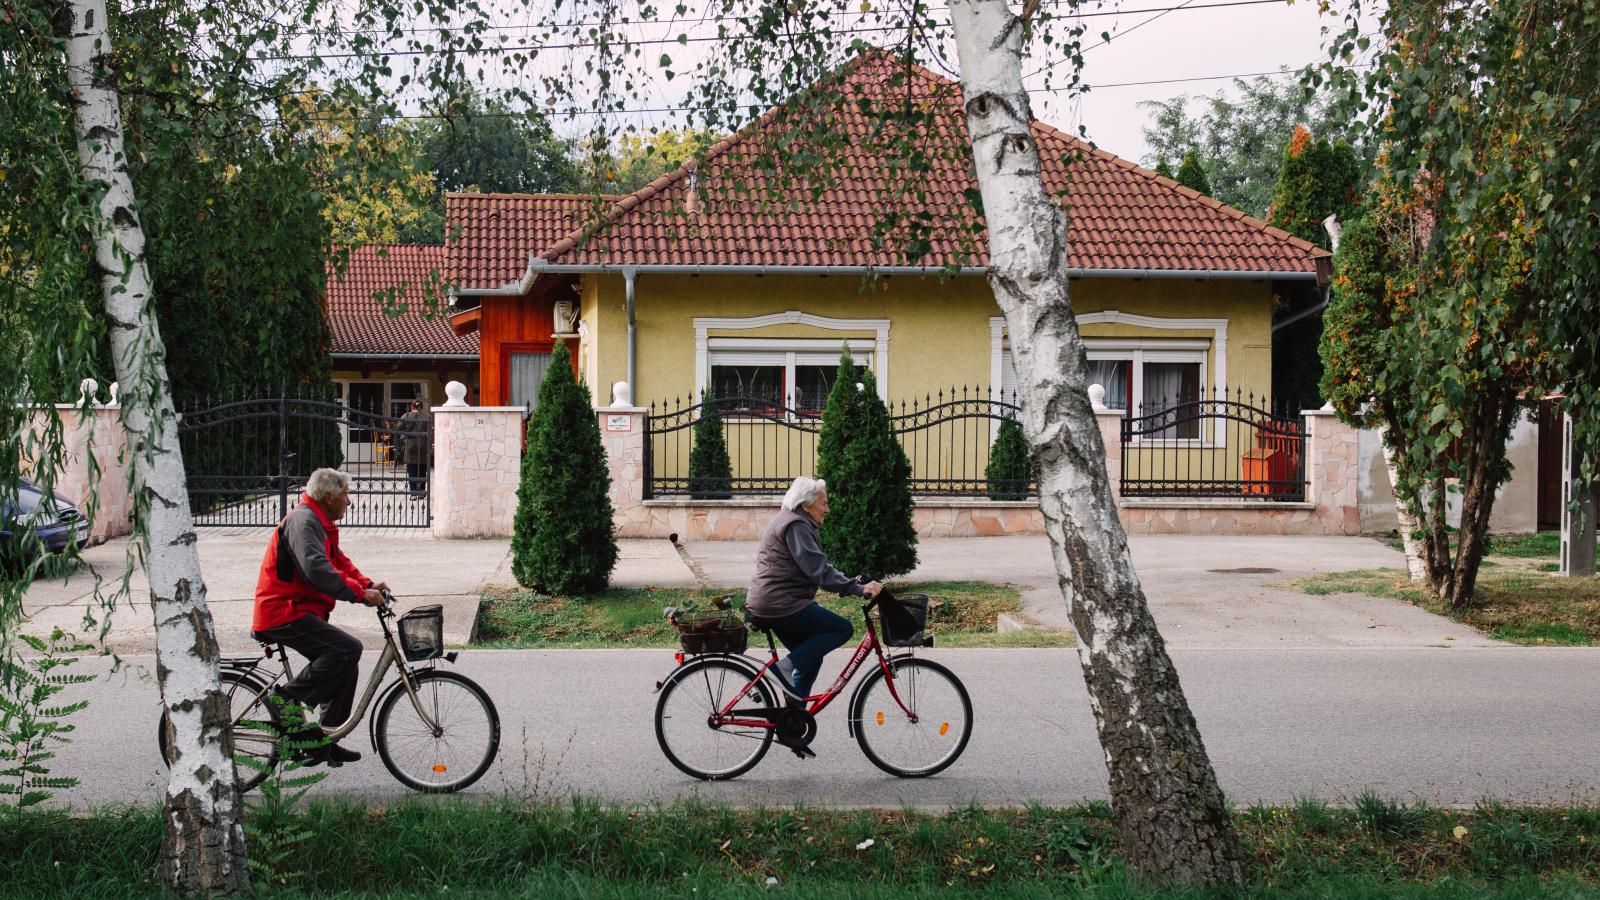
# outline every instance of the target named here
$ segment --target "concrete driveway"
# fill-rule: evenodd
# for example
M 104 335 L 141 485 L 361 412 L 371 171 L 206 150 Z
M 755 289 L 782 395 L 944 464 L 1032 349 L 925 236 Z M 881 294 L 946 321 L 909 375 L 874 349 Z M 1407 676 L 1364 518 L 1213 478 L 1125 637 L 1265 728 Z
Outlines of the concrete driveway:
M 1295 578 L 1321 571 L 1404 566 L 1400 554 L 1368 538 L 1135 536 L 1130 544 L 1156 620 L 1169 644 L 1190 648 L 1439 647 L 1495 644 L 1471 629 L 1400 602 L 1357 595 L 1310 596 L 1284 584 Z M 389 582 L 407 606 L 433 602 L 445 605 L 447 640 L 467 642 L 479 595 L 487 587 L 512 585 L 508 540 L 438 541 L 423 529 L 349 529 L 341 535 L 343 549 L 369 576 Z M 1022 591 L 1025 615 L 1043 627 L 1070 628 L 1045 537 L 925 539 L 918 548 L 922 563 L 908 578 L 920 580 L 980 580 L 1013 584 Z M 249 652 L 255 648 L 248 631 L 255 581 L 269 529 L 201 529 L 199 545 L 210 605 L 224 652 Z M 715 585 L 732 587 L 746 584 L 753 569 L 753 542 L 703 542 L 676 551 L 666 540 L 621 541 L 622 556 L 612 581 L 618 587 Z M 124 568 L 128 542 L 114 541 L 86 551 L 88 566 L 66 580 L 37 581 L 23 599 L 30 633 L 46 633 L 54 625 L 84 634 L 84 610 L 93 607 L 97 573 L 107 591 Z M 141 576 L 134 581 L 133 602 L 125 599 L 114 617 L 108 646 L 120 654 L 153 652 L 153 630 Z M 339 609 L 337 622 L 376 645 L 376 619 L 356 609 Z

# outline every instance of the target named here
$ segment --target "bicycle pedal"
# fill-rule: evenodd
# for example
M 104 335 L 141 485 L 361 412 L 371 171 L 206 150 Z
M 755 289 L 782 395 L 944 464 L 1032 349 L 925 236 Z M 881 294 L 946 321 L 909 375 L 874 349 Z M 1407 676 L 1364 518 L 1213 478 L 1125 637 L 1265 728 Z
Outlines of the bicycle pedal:
M 816 752 L 807 747 L 792 747 L 790 748 L 795 755 L 801 760 L 816 758 Z

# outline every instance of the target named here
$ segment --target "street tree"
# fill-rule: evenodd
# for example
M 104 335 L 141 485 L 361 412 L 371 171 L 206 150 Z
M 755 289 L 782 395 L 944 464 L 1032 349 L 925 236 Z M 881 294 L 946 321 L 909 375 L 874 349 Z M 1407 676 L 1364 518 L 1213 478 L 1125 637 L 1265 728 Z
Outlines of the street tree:
M 1340 413 L 1351 421 L 1381 423 L 1395 463 L 1397 502 L 1410 510 L 1426 580 L 1439 597 L 1458 607 L 1471 603 L 1495 495 L 1511 471 L 1505 452 L 1510 428 L 1532 400 L 1559 389 L 1586 454 L 1582 475 L 1593 480 L 1600 427 L 1600 333 L 1600 261 L 1600 222 L 1593 210 L 1600 191 L 1600 8 L 1584 0 L 1511 0 L 1496 4 L 1346 1 L 1344 30 L 1330 45 L 1332 62 L 1320 76 L 1361 107 L 1370 139 L 1381 142 L 1378 187 L 1369 195 L 1364 214 L 1373 233 L 1341 279 L 1349 327 L 1329 328 L 1324 338 L 1325 383 Z M 1448 494 L 1459 491 L 1461 525 L 1452 542 Z M 1369 321 L 1387 325 L 1376 337 L 1356 332 Z

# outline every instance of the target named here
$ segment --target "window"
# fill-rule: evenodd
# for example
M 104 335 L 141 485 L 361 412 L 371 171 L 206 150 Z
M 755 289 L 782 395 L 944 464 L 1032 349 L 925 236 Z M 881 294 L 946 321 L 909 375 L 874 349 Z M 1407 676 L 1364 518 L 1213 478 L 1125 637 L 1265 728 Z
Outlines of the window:
M 540 387 L 552 358 L 552 352 L 520 352 L 514 351 L 507 354 L 508 389 L 509 405 L 532 408 L 536 403 Z
M 1121 339 L 1089 339 L 1085 342 L 1090 370 L 1088 383 L 1101 385 L 1105 390 L 1104 402 L 1108 407 L 1136 416 L 1154 414 L 1199 399 L 1205 380 L 1207 342 L 1203 340 Z M 1018 384 L 1008 338 L 1002 340 L 1001 393 L 1007 398 L 1016 395 Z M 1166 439 L 1199 439 L 1199 421 L 1180 422 L 1155 437 Z
M 754 402 L 736 405 L 740 409 L 758 410 L 764 403 L 786 406 L 805 413 L 821 413 L 835 382 L 840 352 L 839 343 L 827 341 L 771 341 L 741 340 L 739 349 L 712 349 L 708 355 L 710 389 L 715 398 L 746 398 Z M 872 370 L 873 364 L 870 342 L 850 341 L 852 354 L 857 366 Z M 773 349 L 759 348 L 765 342 Z

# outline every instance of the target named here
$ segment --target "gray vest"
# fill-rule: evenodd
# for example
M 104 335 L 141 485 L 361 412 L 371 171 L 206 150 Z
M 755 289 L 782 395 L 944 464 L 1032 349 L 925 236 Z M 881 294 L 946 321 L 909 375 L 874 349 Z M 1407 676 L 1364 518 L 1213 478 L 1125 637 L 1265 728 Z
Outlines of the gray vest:
M 758 546 L 756 568 L 746 599 L 746 610 L 756 615 L 768 618 L 780 618 L 801 611 L 813 602 L 818 589 L 797 565 L 784 539 L 785 532 L 792 525 L 816 530 L 814 520 L 802 512 L 780 509 L 769 524 Z

